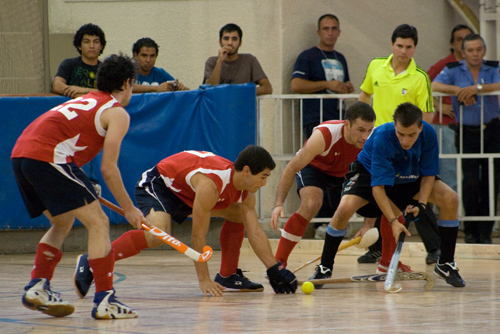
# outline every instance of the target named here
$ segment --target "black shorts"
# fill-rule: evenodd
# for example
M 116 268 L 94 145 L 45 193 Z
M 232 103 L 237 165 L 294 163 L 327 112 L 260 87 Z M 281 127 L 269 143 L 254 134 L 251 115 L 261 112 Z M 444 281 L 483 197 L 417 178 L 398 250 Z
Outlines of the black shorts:
M 344 177 L 335 177 L 327 174 L 321 171 L 310 165 L 308 165 L 300 171 L 295 176 L 297 184 L 297 192 L 300 197 L 300 189 L 307 186 L 312 186 L 317 187 L 323 190 L 323 193 L 326 193 L 329 203 L 330 207 L 335 211 L 338 206 L 341 198 L 342 186 L 344 182 Z
M 39 217 L 46 209 L 53 217 L 81 207 L 97 199 L 97 195 L 87 175 L 74 163 L 64 164 L 57 164 L 39 161 L 27 158 L 13 158 L 12 163 L 13 171 L 24 202 L 28 212 L 31 218 Z
M 350 170 L 346 175 L 346 179 L 344 183 L 342 194 L 356 195 L 368 201 L 369 203 L 369 207 L 365 206 L 356 211 L 361 215 L 367 217 L 376 217 L 380 216 L 381 212 L 377 205 L 373 195 L 371 183 L 371 174 L 365 169 L 363 165 L 356 160 L 350 165 Z M 421 177 L 415 180 L 415 181 L 403 184 L 396 184 L 393 186 L 385 186 L 385 191 L 389 199 L 402 211 L 413 201 L 413 198 L 420 190 Z M 439 179 L 436 175 L 436 180 L 440 180 Z M 378 210 L 378 216 L 376 214 Z
M 192 208 L 185 203 L 166 186 L 155 167 L 148 172 L 147 182 L 139 182 L 135 188 L 135 199 L 139 208 L 145 217 L 150 213 L 151 209 L 168 213 L 174 221 L 180 224 L 185 221 L 188 216 L 192 213 Z

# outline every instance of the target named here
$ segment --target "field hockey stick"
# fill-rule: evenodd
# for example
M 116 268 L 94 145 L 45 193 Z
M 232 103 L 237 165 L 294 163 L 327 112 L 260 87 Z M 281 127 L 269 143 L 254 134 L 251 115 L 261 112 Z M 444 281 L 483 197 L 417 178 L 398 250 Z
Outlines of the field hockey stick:
M 347 242 L 340 245 L 337 252 L 338 252 L 354 245 L 355 245 L 359 248 L 365 248 L 370 246 L 375 243 L 378 238 L 378 231 L 375 227 L 367 231 L 363 236 L 359 236 L 354 238 Z M 303 264 L 291 272 L 294 273 L 309 265 L 310 264 L 315 262 L 321 259 L 321 255 Z
M 306 281 L 314 284 L 318 284 L 325 285 L 323 284 L 342 283 L 351 283 L 355 282 L 359 283 L 366 282 L 381 282 L 386 281 L 386 274 L 371 274 L 373 275 L 353 276 L 354 277 L 338 278 L 316 279 Z M 429 292 L 435 285 L 434 278 L 432 275 L 422 272 L 406 272 L 404 273 L 397 273 L 395 277 L 398 280 L 425 280 L 426 282 L 424 289 Z M 297 283 L 301 284 L 304 282 L 300 281 Z
M 392 293 L 396 293 L 402 290 L 402 286 L 399 284 L 394 285 L 394 282 L 398 267 L 401 253 L 406 234 L 402 231 L 399 236 L 396 248 L 391 259 L 390 264 L 388 268 L 387 275 L 384 285 L 385 291 Z M 404 226 L 408 228 L 409 225 L 415 218 L 413 214 L 409 213 L 406 217 L 406 222 Z
M 203 249 L 203 253 L 200 253 L 191 248 L 172 236 L 160 229 L 154 226 L 150 226 L 141 221 L 141 227 L 156 237 L 191 259 L 196 262 L 206 262 L 213 256 L 213 251 L 211 247 L 207 245 Z M 99 202 L 105 206 L 123 216 L 124 216 L 124 210 L 118 206 L 103 198 L 99 196 Z

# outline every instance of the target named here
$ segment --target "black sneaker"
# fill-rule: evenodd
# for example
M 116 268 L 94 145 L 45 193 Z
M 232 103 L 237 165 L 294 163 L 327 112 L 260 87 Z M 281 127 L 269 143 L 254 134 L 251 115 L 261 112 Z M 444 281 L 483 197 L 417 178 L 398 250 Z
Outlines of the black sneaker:
M 435 265 L 434 272 L 435 276 L 444 280 L 449 284 L 455 287 L 464 287 L 465 283 L 461 277 L 458 272 L 460 270 L 456 266 L 456 262 L 449 263 L 439 264 L 439 260 Z
M 227 288 L 223 291 L 230 292 L 260 292 L 264 290 L 264 288 L 262 284 L 252 282 L 247 278 L 243 274 L 242 269 L 237 269 L 237 272 L 227 277 L 223 277 L 218 272 L 215 277 L 214 281 Z
M 88 254 L 81 254 L 77 259 L 77 263 L 74 275 L 74 286 L 76 291 L 80 298 L 84 298 L 88 292 L 93 281 L 93 274 L 89 265 L 88 258 Z
M 358 263 L 376 263 L 380 261 L 381 257 L 381 251 L 375 251 L 367 250 L 369 251 L 357 259 Z
M 437 263 L 441 254 L 440 248 L 436 250 L 428 253 L 426 259 L 426 264 L 430 265 L 431 264 Z
M 332 275 L 332 271 L 326 267 L 325 267 L 320 264 L 320 265 L 317 266 L 316 269 L 315 273 L 309 278 L 309 280 L 318 279 L 323 279 L 330 278 Z M 315 288 L 320 289 L 325 285 L 322 284 L 315 284 Z

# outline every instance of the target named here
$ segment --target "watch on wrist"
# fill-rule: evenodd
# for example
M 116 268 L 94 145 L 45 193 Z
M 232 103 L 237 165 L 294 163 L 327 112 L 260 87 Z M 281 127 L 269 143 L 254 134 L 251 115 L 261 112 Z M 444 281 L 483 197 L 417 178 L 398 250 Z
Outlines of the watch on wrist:
M 483 88 L 483 85 L 479 83 L 478 83 L 476 87 L 478 88 L 476 89 L 480 92 Z

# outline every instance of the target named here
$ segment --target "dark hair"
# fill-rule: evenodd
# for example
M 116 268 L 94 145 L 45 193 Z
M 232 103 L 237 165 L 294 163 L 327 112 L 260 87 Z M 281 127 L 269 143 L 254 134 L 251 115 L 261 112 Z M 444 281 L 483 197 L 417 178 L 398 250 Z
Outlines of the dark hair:
M 420 128 L 422 126 L 423 114 L 420 108 L 408 102 L 406 102 L 399 105 L 396 109 L 393 116 L 394 123 L 400 123 L 403 127 L 407 128 L 416 123 Z
M 105 48 L 106 42 L 105 35 L 102 29 L 98 26 L 94 24 L 90 23 L 89 23 L 80 27 L 74 36 L 73 44 L 77 50 L 80 54 L 81 55 L 82 53 L 80 49 L 82 43 L 83 37 L 86 34 L 92 36 L 97 36 L 99 37 L 102 48 L 99 55 L 101 55 L 103 52 Z
M 244 150 L 240 152 L 234 164 L 235 170 L 241 172 L 246 165 L 250 168 L 252 175 L 255 175 L 263 171 L 267 168 L 273 170 L 276 166 L 274 161 L 269 152 L 260 146 L 252 145 L 248 145 Z
M 357 101 L 350 105 L 347 109 L 344 116 L 344 119 L 352 123 L 359 118 L 364 121 L 369 122 L 374 122 L 376 119 L 376 115 L 372 107 L 368 103 Z
M 468 30 L 472 33 L 472 29 L 468 26 L 463 24 L 457 24 L 452 30 L 450 39 L 450 43 L 453 43 L 454 41 L 454 33 L 458 31 L 467 29 Z M 449 51 L 454 52 L 454 49 L 452 48 L 449 49 L 451 50 Z
M 138 40 L 133 44 L 132 51 L 134 53 L 139 54 L 142 47 L 155 48 L 156 52 L 157 56 L 158 55 L 159 49 L 159 47 L 157 43 L 153 40 L 150 38 L 146 37 Z
M 340 24 L 339 19 L 333 14 L 325 14 L 321 16 L 320 15 L 320 19 L 319 17 L 317 24 L 318 24 L 318 30 L 320 29 L 320 25 L 321 21 L 325 18 L 329 18 L 334 19 Z
M 242 40 L 242 32 L 241 28 L 237 25 L 233 23 L 229 23 L 222 27 L 219 32 L 219 39 L 221 40 L 224 33 L 224 32 L 229 33 L 234 32 L 232 31 L 237 31 L 237 32 L 239 36 L 240 40 Z
M 416 46 L 418 42 L 418 36 L 417 29 L 413 26 L 406 24 L 402 24 L 397 27 L 396 28 L 393 33 L 391 39 L 392 43 L 394 43 L 397 38 L 412 38 L 414 42 L 415 47 Z
M 110 93 L 121 90 L 124 83 L 129 79 L 135 80 L 137 75 L 138 67 L 136 61 L 129 57 L 120 53 L 119 55 L 114 54 L 108 57 L 100 64 L 96 75 L 97 87 L 98 90 Z
M 483 46 L 486 46 L 484 40 L 480 35 L 473 33 L 471 33 L 466 36 L 462 42 L 462 50 L 465 50 L 465 43 L 471 41 L 477 40 L 481 40 L 483 44 Z

